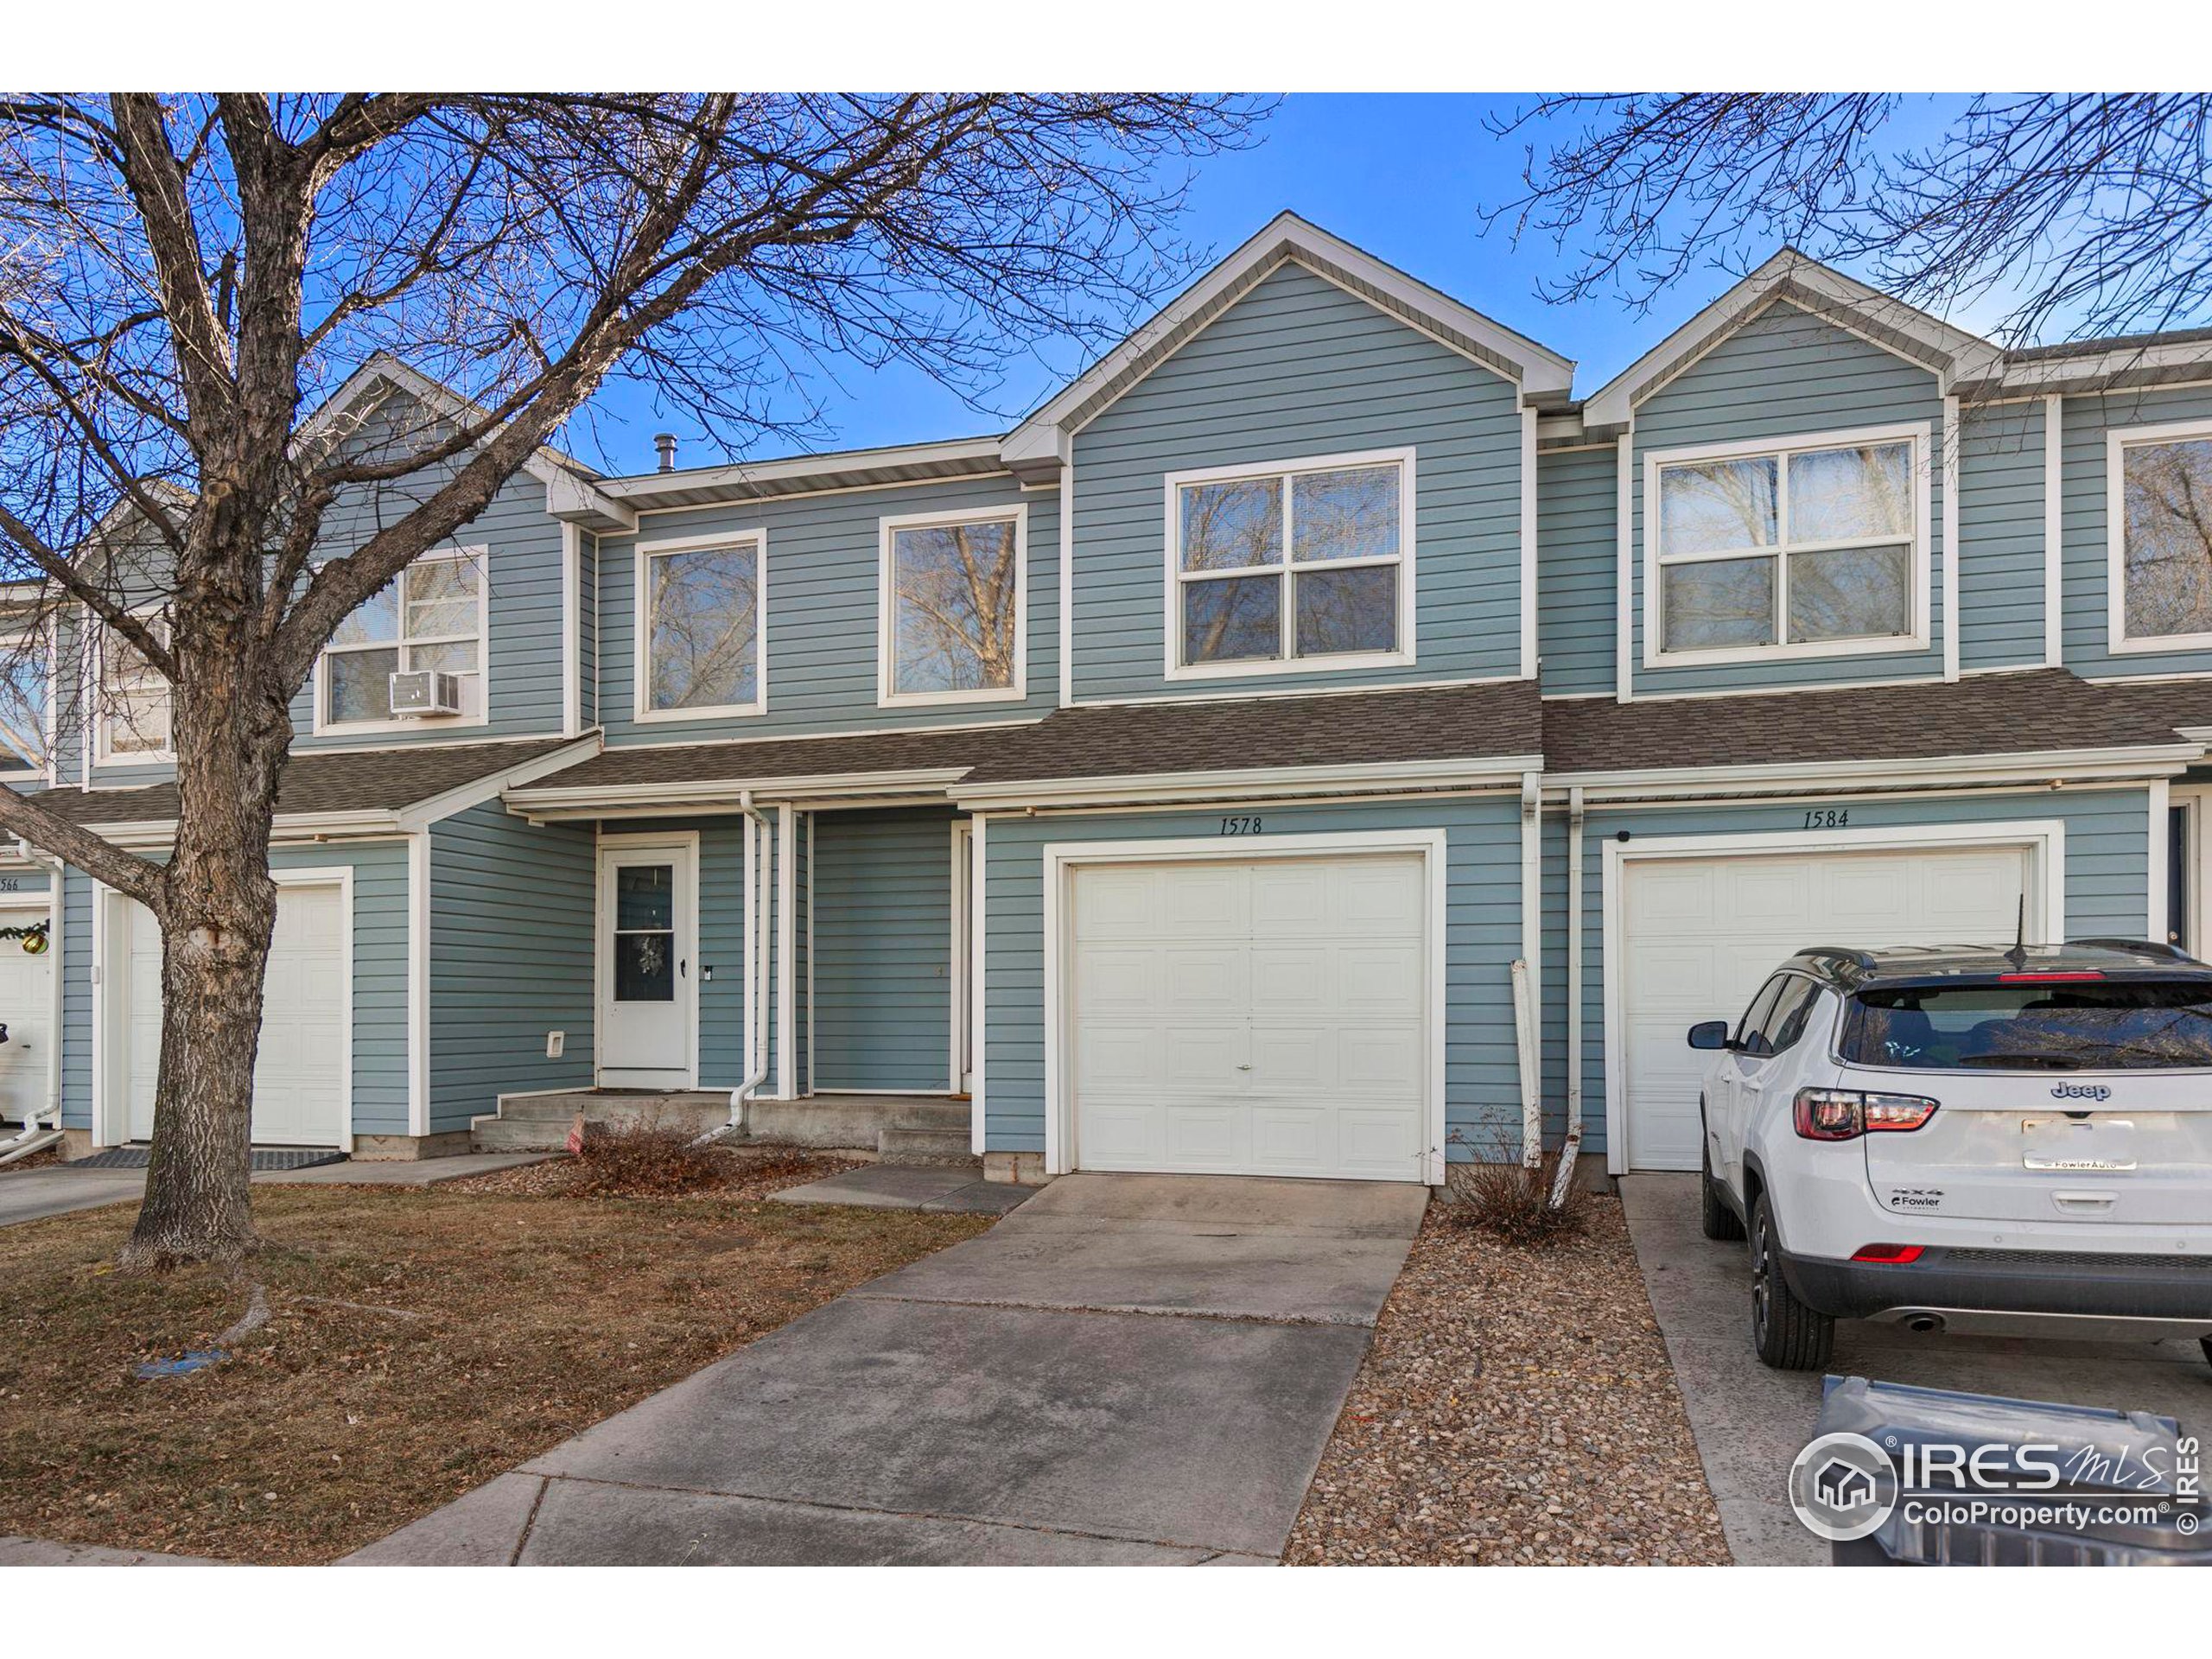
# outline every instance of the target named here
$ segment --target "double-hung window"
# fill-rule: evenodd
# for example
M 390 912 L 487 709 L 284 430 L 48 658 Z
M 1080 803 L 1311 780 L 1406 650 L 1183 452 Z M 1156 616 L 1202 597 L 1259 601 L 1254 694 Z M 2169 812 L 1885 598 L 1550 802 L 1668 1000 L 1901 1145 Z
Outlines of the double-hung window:
M 2110 522 L 2110 644 L 2115 651 L 2140 651 L 2212 647 L 2212 422 L 2119 431 L 2108 435 L 2107 500 Z
M 1747 445 L 1647 456 L 1647 597 L 1656 623 L 1647 629 L 1646 661 L 1677 658 L 1742 660 L 1772 655 L 1821 655 L 1926 644 L 1929 559 L 1928 432 L 1915 427 L 1772 445 Z
M 486 550 L 473 548 L 424 556 L 354 611 L 336 630 L 321 660 L 317 729 L 388 727 L 395 723 L 390 690 L 393 674 L 434 671 L 456 676 L 461 714 L 448 718 L 459 723 L 482 723 L 486 708 L 484 674 L 486 624 Z
M 173 753 L 172 696 L 168 678 L 120 633 L 103 628 L 100 645 L 98 759 L 102 761 L 129 762 L 168 760 Z M 171 636 L 167 618 L 149 612 L 139 617 L 154 638 L 166 647 Z
M 885 518 L 881 522 L 879 702 L 883 706 L 948 703 L 1018 699 L 1026 694 L 1026 508 L 1017 506 L 1001 512 Z
M 1347 668 L 1413 661 L 1414 454 L 1404 450 L 1173 474 L 1167 480 L 1167 675 L 1172 678 L 1279 671 L 1282 667 Z
M 44 769 L 49 753 L 52 658 L 49 631 L 35 622 L 12 625 L 0 619 L 0 773 Z
M 641 543 L 637 550 L 636 576 L 642 650 L 637 655 L 636 717 L 642 721 L 667 721 L 700 716 L 759 714 L 766 707 L 766 678 L 762 652 L 765 628 L 766 545 L 760 532 Z

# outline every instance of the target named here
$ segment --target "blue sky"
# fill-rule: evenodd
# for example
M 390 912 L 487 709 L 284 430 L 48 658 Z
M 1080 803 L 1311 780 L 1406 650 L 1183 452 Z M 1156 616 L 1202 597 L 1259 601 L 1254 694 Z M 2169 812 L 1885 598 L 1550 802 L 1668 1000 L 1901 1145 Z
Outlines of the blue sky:
M 1523 139 L 1492 137 L 1484 116 L 1510 111 L 1521 99 L 1484 96 L 1316 94 L 1289 97 L 1279 105 L 1255 148 L 1205 162 L 1191 196 L 1184 233 L 1217 256 L 1226 252 L 1287 207 L 1577 361 L 1577 391 L 1590 391 L 1721 291 L 1731 279 L 1720 270 L 1694 271 L 1642 316 L 1612 298 L 1555 307 L 1536 297 L 1537 283 L 1567 264 L 1541 238 L 1513 246 L 1503 226 L 1484 236 L 1476 208 L 1511 198 L 1519 184 Z M 1081 352 L 1067 349 L 1012 365 L 988 408 L 979 410 L 920 373 L 836 364 L 816 391 L 827 404 L 829 432 L 811 448 L 833 448 L 929 440 L 1001 430 L 1084 363 Z M 679 414 L 656 412 L 637 391 L 610 386 L 592 407 L 601 419 L 569 432 L 571 451 L 613 472 L 650 470 L 655 430 L 677 431 L 685 467 L 724 461 Z M 1911 100 L 1887 136 L 1932 134 L 1947 101 Z M 1773 244 L 1747 240 L 1730 251 L 1753 263 L 1773 251 Z M 777 445 L 747 458 L 783 452 Z

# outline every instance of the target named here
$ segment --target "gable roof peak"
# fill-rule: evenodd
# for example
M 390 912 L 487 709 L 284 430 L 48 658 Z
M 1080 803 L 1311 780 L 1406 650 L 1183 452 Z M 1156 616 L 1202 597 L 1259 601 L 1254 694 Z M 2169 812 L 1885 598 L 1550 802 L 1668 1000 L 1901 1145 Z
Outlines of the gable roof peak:
M 1074 434 L 1286 262 L 1297 264 L 1516 384 L 1524 394 L 1566 395 L 1571 387 L 1573 361 L 1470 308 L 1286 207 L 1016 427 L 1001 445 L 1001 459 L 1024 478 L 1048 478 L 1068 459 Z

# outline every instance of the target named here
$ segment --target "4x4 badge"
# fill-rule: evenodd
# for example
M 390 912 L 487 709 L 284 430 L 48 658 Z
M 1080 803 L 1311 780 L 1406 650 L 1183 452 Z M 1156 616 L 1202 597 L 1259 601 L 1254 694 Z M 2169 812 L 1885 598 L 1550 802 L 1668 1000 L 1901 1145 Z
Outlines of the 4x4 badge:
M 2082 1099 L 2102 1102 L 2111 1098 L 2112 1091 L 2108 1086 L 2099 1084 L 2060 1084 L 2052 1087 L 2049 1092 L 2054 1099 Z

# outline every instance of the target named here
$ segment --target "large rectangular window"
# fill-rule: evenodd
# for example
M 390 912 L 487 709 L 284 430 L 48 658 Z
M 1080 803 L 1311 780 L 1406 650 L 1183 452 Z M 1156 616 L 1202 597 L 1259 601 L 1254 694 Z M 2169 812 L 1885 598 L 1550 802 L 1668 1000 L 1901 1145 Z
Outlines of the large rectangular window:
M 765 706 L 765 678 L 761 664 L 765 543 L 756 536 L 639 545 L 638 556 L 641 650 L 636 712 L 639 720 L 667 720 L 696 715 L 759 713 Z
M 2112 588 L 2113 647 L 2134 650 L 2212 645 L 2212 424 L 2113 435 L 2108 496 L 2113 518 Z
M 1018 699 L 1025 694 L 1025 630 L 1026 511 L 1018 507 L 1004 512 L 885 518 L 881 523 L 882 564 L 880 598 L 881 627 L 879 702 L 887 705 Z
M 1170 678 L 1266 671 L 1287 663 L 1326 669 L 1412 661 L 1413 453 L 1402 451 L 1171 475 L 1168 480 L 1168 674 Z
M 48 630 L 37 624 L 13 624 L 0 619 L 0 772 L 45 768 L 49 753 L 52 656 Z
M 1882 434 L 1649 460 L 1646 504 L 1655 556 L 1647 560 L 1657 656 L 1815 654 L 1918 639 L 1923 627 L 1927 513 L 1925 442 L 1918 434 Z
M 171 688 L 166 677 L 119 633 L 103 629 L 100 651 L 98 760 L 126 762 L 169 759 L 173 744 Z M 168 619 L 150 613 L 142 618 L 154 638 L 166 646 L 170 636 Z
M 480 722 L 485 715 L 486 585 L 483 549 L 426 555 L 345 619 L 325 649 L 321 664 L 318 729 L 388 725 L 394 721 L 390 681 L 395 673 L 435 671 L 457 676 L 461 713 L 446 718 L 462 723 Z

